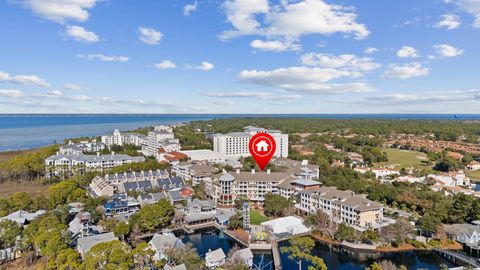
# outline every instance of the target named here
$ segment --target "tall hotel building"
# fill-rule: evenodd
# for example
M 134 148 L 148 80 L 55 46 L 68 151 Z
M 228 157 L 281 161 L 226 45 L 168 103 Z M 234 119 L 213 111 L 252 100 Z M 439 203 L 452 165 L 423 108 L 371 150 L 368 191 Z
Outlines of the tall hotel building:
M 217 134 L 213 135 L 213 151 L 224 154 L 228 157 L 242 157 L 250 156 L 248 145 L 250 140 L 252 136 L 258 133 L 267 133 L 271 135 L 274 139 L 276 144 L 276 150 L 274 154 L 275 157 L 288 157 L 288 134 L 283 134 L 278 130 L 269 130 L 252 126 L 248 126 L 244 128 L 244 132 L 234 132 L 223 134 Z

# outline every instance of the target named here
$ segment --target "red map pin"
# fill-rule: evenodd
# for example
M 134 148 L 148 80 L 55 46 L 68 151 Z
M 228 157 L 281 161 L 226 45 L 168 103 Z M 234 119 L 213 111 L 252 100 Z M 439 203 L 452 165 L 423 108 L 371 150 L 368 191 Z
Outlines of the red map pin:
M 252 156 L 261 170 L 263 170 L 266 166 L 275 152 L 276 148 L 276 144 L 274 138 L 270 135 L 266 133 L 258 133 L 250 139 L 249 146 L 249 151 Z

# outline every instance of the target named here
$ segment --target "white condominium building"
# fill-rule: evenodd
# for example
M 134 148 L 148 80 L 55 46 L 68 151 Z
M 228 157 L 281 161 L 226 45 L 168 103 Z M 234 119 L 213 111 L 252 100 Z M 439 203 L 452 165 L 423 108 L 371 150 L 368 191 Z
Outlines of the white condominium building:
M 57 175 L 64 174 L 80 174 L 86 171 L 103 171 L 118 166 L 134 162 L 142 162 L 146 159 L 142 156 L 133 157 L 128 155 L 120 154 L 115 154 L 113 151 L 112 154 L 106 155 L 91 155 L 79 154 L 81 155 L 69 154 L 65 155 L 59 154 L 48 157 L 45 161 L 47 178 Z
M 269 130 L 252 126 L 248 126 L 244 128 L 244 132 L 234 132 L 223 134 L 217 134 L 213 135 L 213 151 L 224 154 L 228 157 L 242 157 L 250 156 L 248 145 L 250 140 L 252 136 L 258 133 L 267 133 L 271 135 L 275 140 L 276 146 L 276 150 L 274 154 L 275 157 L 288 157 L 288 134 L 283 134 L 277 130 Z
M 291 177 L 292 172 L 270 172 L 270 170 L 258 172 L 254 170 L 248 172 L 237 170 L 235 173 L 229 173 L 225 172 L 222 174 L 214 176 L 215 179 L 213 183 L 213 198 L 215 202 L 224 205 L 233 205 L 236 198 L 241 197 L 247 198 L 251 201 L 257 203 L 263 203 L 266 194 L 270 193 L 273 194 L 279 194 L 277 186 L 287 179 Z
M 145 143 L 142 147 L 142 153 L 147 156 L 152 156 L 159 160 L 162 160 L 161 153 L 159 151 L 162 147 L 165 152 L 180 151 L 181 147 L 178 139 L 174 139 L 174 134 L 171 128 L 167 126 L 156 126 L 154 131 L 150 131 L 147 138 Z
M 117 129 L 115 129 L 112 135 L 107 135 L 101 136 L 101 141 L 108 147 L 110 147 L 114 145 L 131 145 L 140 146 L 145 142 L 146 138 L 144 135 L 136 133 L 123 133 L 121 132 Z
M 212 166 L 205 163 L 180 162 L 180 163 L 173 164 L 172 168 L 172 172 L 176 174 L 176 175 L 184 180 L 188 181 L 192 181 L 192 185 L 195 186 L 203 182 L 211 182 L 213 175 L 217 173 L 218 169 Z
M 344 223 L 360 231 L 370 228 L 376 229 L 391 224 L 391 220 L 384 219 L 383 214 L 384 205 L 367 199 L 365 195 L 357 195 L 351 191 L 343 191 L 339 190 L 334 187 L 321 187 L 317 188 L 300 191 L 300 203 L 297 207 L 304 212 L 309 213 L 315 213 L 318 209 L 330 216 L 331 220 L 337 223 Z
M 98 152 L 104 150 L 106 146 L 103 142 L 97 142 L 95 139 L 91 141 L 82 141 L 78 143 L 73 143 L 75 142 L 70 141 L 65 145 L 64 145 L 59 148 L 59 153 L 62 154 L 75 154 L 79 155 L 85 152 Z

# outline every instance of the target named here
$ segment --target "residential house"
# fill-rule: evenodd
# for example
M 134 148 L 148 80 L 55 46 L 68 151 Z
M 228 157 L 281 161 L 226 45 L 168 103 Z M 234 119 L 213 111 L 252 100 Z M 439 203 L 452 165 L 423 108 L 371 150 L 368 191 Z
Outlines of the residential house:
M 151 248 L 155 253 L 153 258 L 157 261 L 164 259 L 168 259 L 168 258 L 165 252 L 170 248 L 179 249 L 183 249 L 185 246 L 181 240 L 176 237 L 171 231 L 167 229 L 161 234 L 156 233 L 150 241 L 149 244 Z
M 205 257 L 205 261 L 207 268 L 211 269 L 215 269 L 225 264 L 226 262 L 226 256 L 224 252 L 221 248 L 220 248 L 213 251 L 209 250 L 209 252 L 207 252 Z
M 77 250 L 80 254 L 83 259 L 87 253 L 90 249 L 96 245 L 101 243 L 110 242 L 116 240 L 120 240 L 116 237 L 115 237 L 113 232 L 109 232 L 109 233 L 100 234 L 79 238 L 77 242 Z
M 238 259 L 242 261 L 247 267 L 252 268 L 253 264 L 253 260 L 254 256 L 250 248 L 245 248 L 237 251 L 233 254 L 233 257 Z

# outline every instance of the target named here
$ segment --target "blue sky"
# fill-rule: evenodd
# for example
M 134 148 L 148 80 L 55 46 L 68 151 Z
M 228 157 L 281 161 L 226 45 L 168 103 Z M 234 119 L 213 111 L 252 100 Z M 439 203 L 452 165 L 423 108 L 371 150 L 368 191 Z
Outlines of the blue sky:
M 480 60 L 480 0 L 391 1 L 379 0 L 326 1 L 322 0 L 188 0 L 166 0 L 156 1 L 134 0 L 0 0 L 0 113 L 480 113 L 480 79 L 477 66 Z

